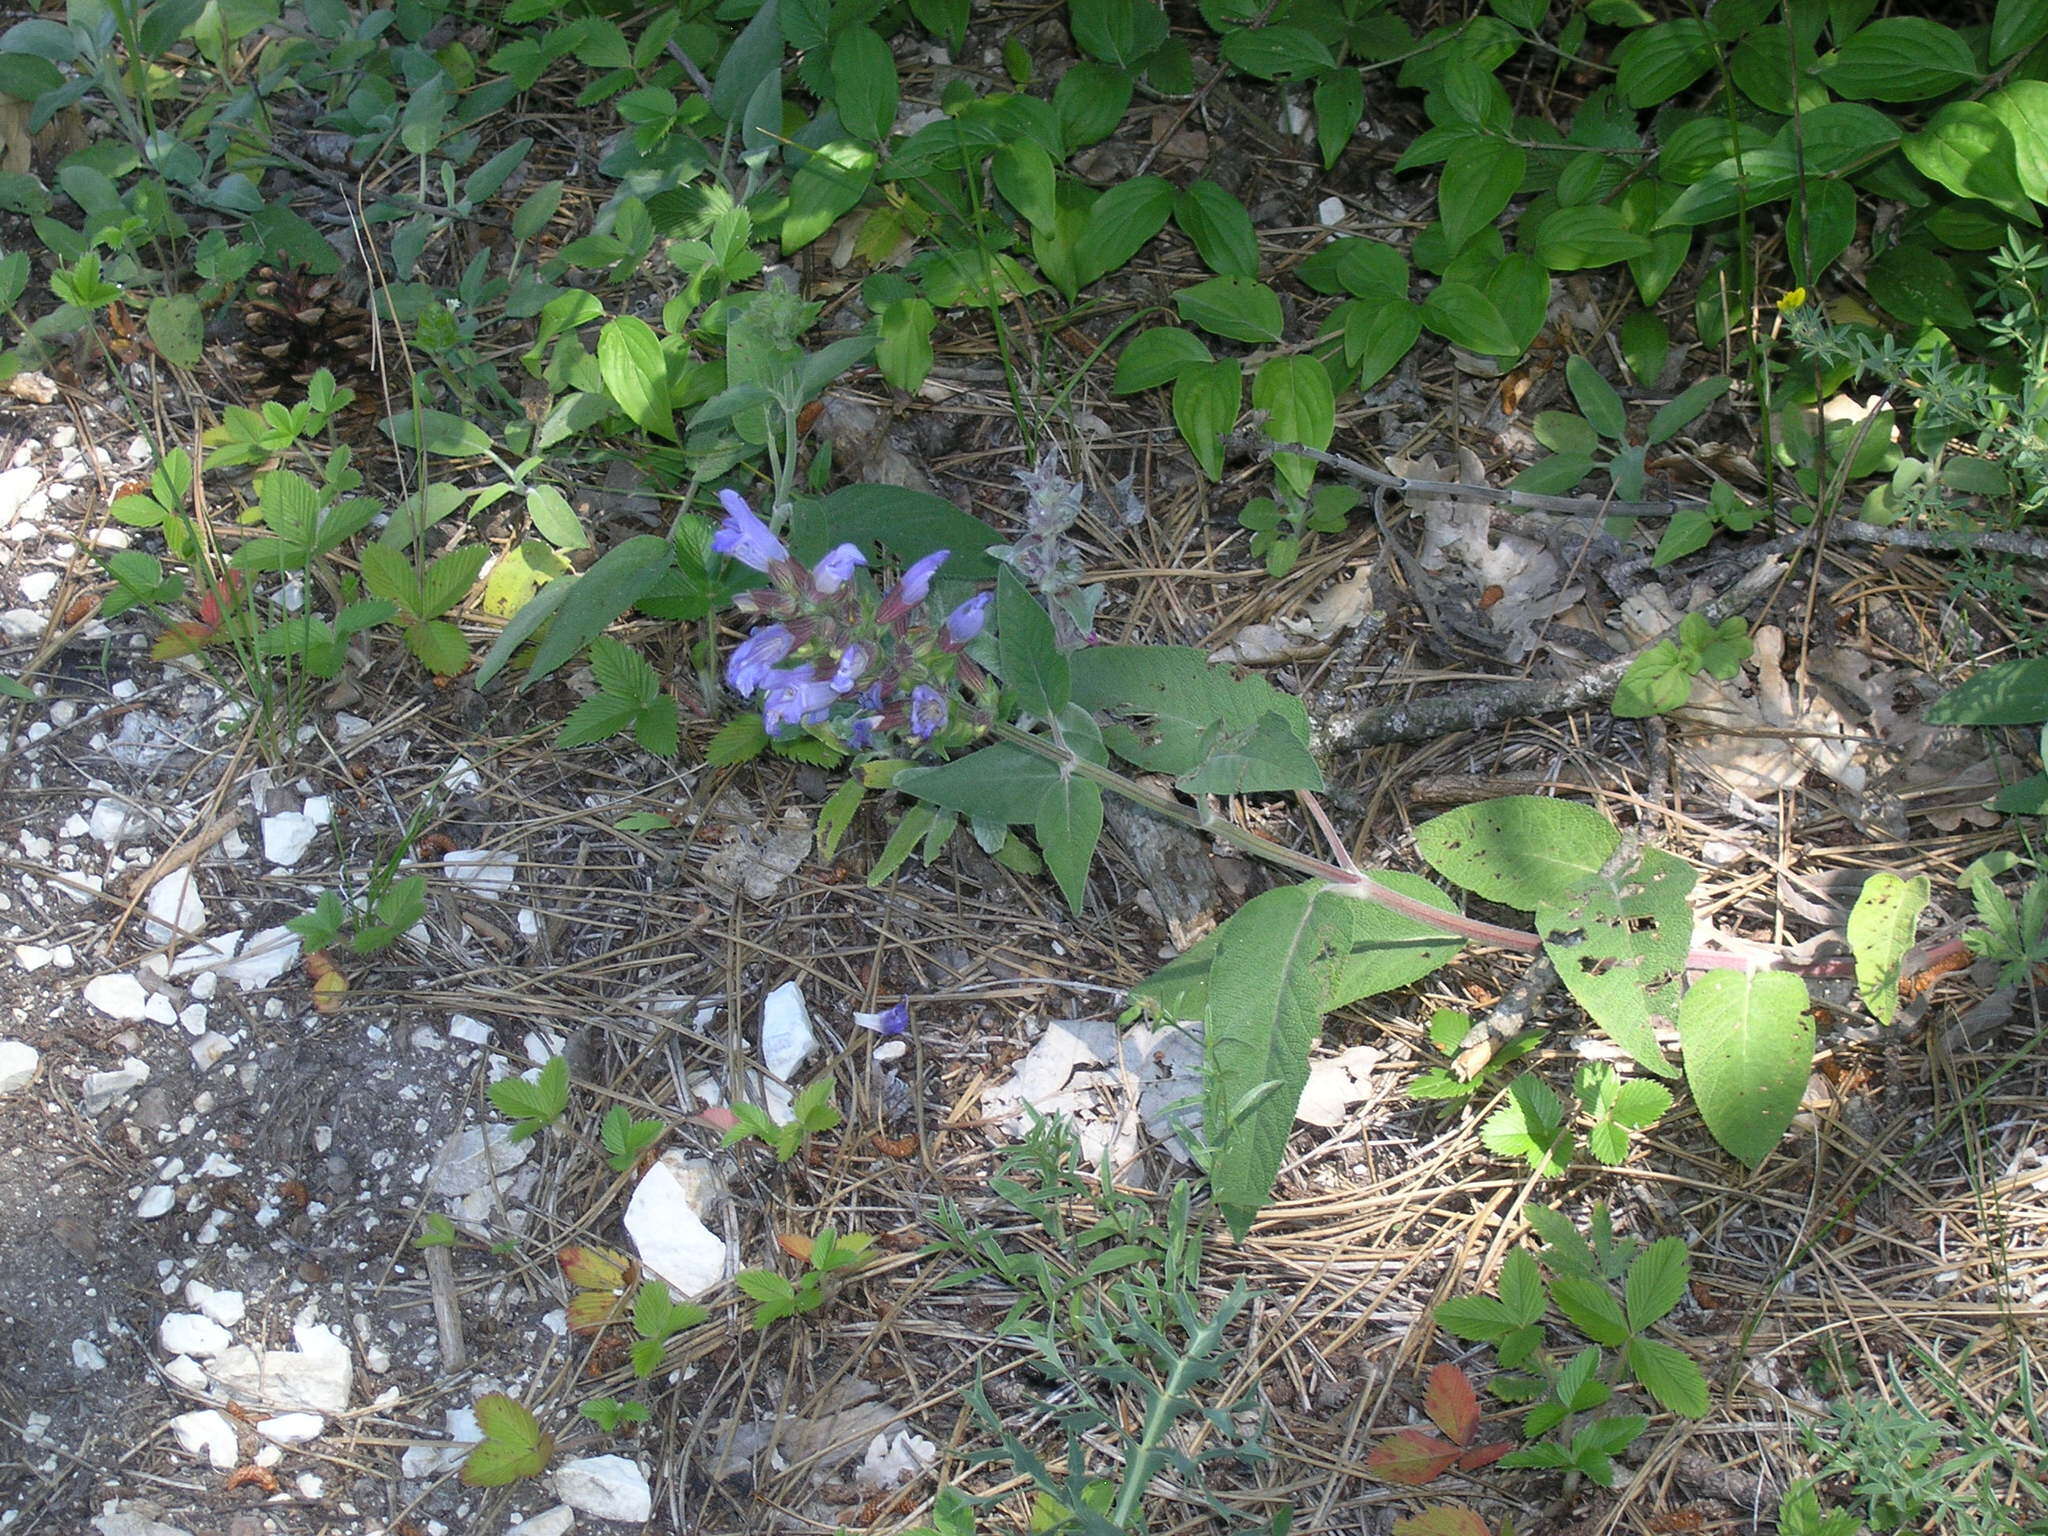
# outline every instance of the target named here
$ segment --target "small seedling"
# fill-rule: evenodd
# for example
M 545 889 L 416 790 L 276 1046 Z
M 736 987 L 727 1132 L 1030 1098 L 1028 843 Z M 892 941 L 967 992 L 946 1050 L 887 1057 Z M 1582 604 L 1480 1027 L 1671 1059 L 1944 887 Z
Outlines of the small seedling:
M 1492 1464 L 1513 1449 L 1510 1441 L 1473 1445 L 1482 1411 L 1468 1377 L 1458 1366 L 1444 1362 L 1431 1371 L 1423 1402 L 1424 1412 L 1442 1434 L 1435 1435 L 1414 1427 L 1401 1429 L 1375 1447 L 1367 1461 L 1367 1469 L 1387 1481 L 1420 1487 L 1451 1471 L 1474 1472 Z
M 524 1140 L 557 1121 L 566 1110 L 568 1102 L 569 1076 L 566 1058 L 558 1056 L 550 1059 L 531 1083 L 522 1077 L 508 1077 L 491 1084 L 487 1091 L 492 1104 L 506 1117 L 515 1121 L 512 1137 L 514 1141 Z
M 376 543 L 363 546 L 360 557 L 364 584 L 373 595 L 394 605 L 403 621 L 406 647 L 431 671 L 443 677 L 459 674 L 471 663 L 470 647 L 459 628 L 441 617 L 463 600 L 474 584 L 491 549 L 485 545 L 464 545 L 439 556 L 422 572 L 416 571 L 409 556 L 388 544 Z
M 1529 1224 L 1546 1240 L 1542 1265 L 1525 1249 L 1510 1254 L 1499 1272 L 1499 1296 L 1457 1297 L 1438 1305 L 1436 1322 L 1459 1338 L 1493 1344 L 1501 1370 L 1488 1382 L 1488 1390 L 1505 1403 L 1530 1404 L 1521 1432 L 1530 1443 L 1500 1459 L 1502 1466 L 1570 1470 L 1606 1488 L 1614 1484 L 1613 1460 L 1647 1428 L 1648 1417 L 1634 1413 L 1592 1416 L 1614 1398 L 1614 1382 L 1630 1378 L 1663 1408 L 1692 1418 L 1708 1410 L 1707 1386 L 1698 1365 L 1680 1350 L 1647 1335 L 1684 1297 L 1691 1270 L 1685 1241 L 1671 1236 L 1646 1246 L 1616 1238 L 1604 1203 L 1593 1211 L 1590 1241 L 1558 1213 L 1544 1206 L 1528 1207 Z M 1553 1356 L 1543 1318 L 1552 1310 L 1590 1343 L 1560 1365 Z
M 595 1334 L 610 1324 L 625 1320 L 628 1297 L 639 1280 L 640 1268 L 637 1262 L 615 1251 L 595 1245 L 574 1245 L 561 1249 L 556 1256 L 566 1281 L 574 1288 L 567 1307 L 568 1324 L 574 1334 Z
M 624 1173 L 630 1171 L 644 1154 L 660 1139 L 666 1128 L 665 1123 L 657 1119 L 642 1119 L 634 1116 L 622 1105 L 614 1105 L 606 1113 L 601 1123 L 600 1134 L 609 1165 L 615 1172 Z
M 632 648 L 606 635 L 592 641 L 589 660 L 601 692 L 581 703 L 569 716 L 555 742 L 558 748 L 576 747 L 605 740 L 629 730 L 642 748 L 661 757 L 673 756 L 679 747 L 677 702 L 664 688 L 654 668 Z
M 504 1393 L 490 1393 L 475 1402 L 475 1415 L 485 1437 L 465 1457 L 459 1478 L 464 1485 L 474 1487 L 497 1487 L 540 1474 L 552 1458 L 555 1447 L 554 1436 L 543 1432 L 531 1411 Z
M 608 1396 L 591 1400 L 579 1405 L 578 1413 L 589 1419 L 603 1432 L 609 1435 L 618 1433 L 622 1425 L 639 1425 L 650 1421 L 650 1411 L 645 1404 L 637 1401 L 622 1402 L 616 1398 Z
M 730 1108 L 737 1124 L 725 1133 L 724 1144 L 729 1147 L 751 1137 L 760 1141 L 774 1152 L 778 1163 L 790 1161 L 808 1136 L 833 1129 L 841 1123 L 842 1115 L 828 1102 L 833 1085 L 828 1078 L 820 1078 L 807 1085 L 792 1101 L 789 1122 L 777 1122 L 764 1110 L 753 1105 L 735 1104 Z
M 1498 1155 L 1523 1158 L 1540 1177 L 1552 1177 L 1566 1171 L 1576 1147 L 1567 1107 L 1557 1094 L 1536 1076 L 1525 1074 L 1509 1086 L 1508 1101 L 1486 1121 L 1480 1134 L 1487 1147 Z M 1591 1122 L 1586 1132 L 1588 1149 L 1602 1164 L 1619 1165 L 1627 1156 L 1629 1131 L 1651 1125 L 1672 1107 L 1672 1094 L 1661 1085 L 1646 1079 L 1623 1080 L 1611 1063 L 1584 1063 L 1574 1075 L 1572 1091 L 1580 1114 Z
M 1537 1048 L 1543 1038 L 1541 1030 L 1526 1030 L 1508 1040 L 1471 1079 L 1462 1079 L 1443 1066 L 1427 1069 L 1408 1086 L 1408 1094 L 1412 1099 L 1444 1101 L 1445 1109 L 1454 1109 L 1487 1090 L 1489 1078 Z M 1438 1009 L 1433 1014 L 1427 1031 L 1432 1044 L 1445 1056 L 1455 1058 L 1474 1025 L 1469 1015 L 1458 1010 Z
M 831 1273 L 856 1267 L 865 1260 L 874 1237 L 856 1232 L 842 1237 L 827 1226 L 813 1239 L 787 1235 L 779 1239 L 786 1251 L 805 1262 L 807 1268 L 794 1283 L 773 1270 L 743 1270 L 734 1277 L 739 1287 L 756 1305 L 752 1321 L 755 1328 L 765 1328 L 777 1320 L 816 1311 L 825 1300 L 824 1279 Z
M 1713 627 L 1700 613 L 1690 613 L 1680 623 L 1676 640 L 1651 646 L 1636 657 L 1616 688 L 1611 710 L 1619 718 L 1639 718 L 1668 713 L 1686 704 L 1696 674 L 1704 672 L 1722 682 L 1734 678 L 1753 651 L 1746 619 L 1738 614 Z
M 423 1219 L 423 1229 L 413 1240 L 413 1246 L 418 1249 L 455 1246 L 459 1242 L 460 1235 L 452 1220 L 444 1214 L 428 1213 Z
M 635 1374 L 644 1380 L 658 1369 L 668 1340 L 676 1334 L 705 1321 L 709 1316 L 708 1309 L 696 1304 L 676 1301 L 664 1282 L 651 1279 L 642 1284 L 634 1298 L 631 1320 L 637 1337 L 629 1356 Z
M 426 905 L 426 878 L 421 874 L 394 881 L 371 899 L 367 908 L 351 912 L 338 890 L 325 890 L 310 911 L 286 920 L 285 926 L 299 937 L 308 953 L 332 948 L 346 932 L 354 952 L 367 955 L 384 949 L 413 928 L 424 917 Z
M 1781 1499 L 1778 1520 L 1779 1536 L 1854 1536 L 1862 1523 L 1853 1511 L 1835 1510 L 1823 1513 L 1812 1479 L 1801 1479 L 1789 1486 Z

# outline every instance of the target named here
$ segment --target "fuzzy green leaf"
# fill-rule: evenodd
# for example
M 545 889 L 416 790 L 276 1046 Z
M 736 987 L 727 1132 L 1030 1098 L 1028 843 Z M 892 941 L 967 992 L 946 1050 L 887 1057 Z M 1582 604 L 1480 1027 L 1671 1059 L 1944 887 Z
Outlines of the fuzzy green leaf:
M 1633 867 L 1611 876 L 1595 874 L 1569 896 L 1539 905 L 1535 922 L 1549 956 L 1569 992 L 1620 1046 L 1648 1071 L 1667 1076 L 1674 1073 L 1657 1040 L 1657 1025 L 1675 1023 L 1679 987 L 1691 946 L 1693 917 L 1687 898 L 1695 879 L 1689 864 L 1659 849 L 1649 848 Z
M 1808 1080 L 1814 1041 L 1814 1026 L 1804 979 L 1787 973 L 1720 970 L 1701 976 L 1686 992 L 1678 1013 L 1686 1079 L 1704 1121 L 1720 1145 L 1752 1169 L 1759 1165 L 1779 1141 L 1797 1111 Z
M 1438 872 L 1482 898 L 1529 912 L 1578 889 L 1599 870 L 1619 845 L 1620 834 L 1606 818 L 1584 806 L 1548 797 L 1517 796 L 1472 803 L 1426 822 L 1416 829 L 1417 852 Z
M 1871 1013 L 1882 1025 L 1891 1023 L 1899 1003 L 1900 962 L 1912 945 L 1918 920 L 1931 896 L 1930 878 L 1922 874 L 1908 881 L 1883 871 L 1872 874 L 1863 885 L 1846 925 L 1846 937 L 1854 956 L 1858 991 Z

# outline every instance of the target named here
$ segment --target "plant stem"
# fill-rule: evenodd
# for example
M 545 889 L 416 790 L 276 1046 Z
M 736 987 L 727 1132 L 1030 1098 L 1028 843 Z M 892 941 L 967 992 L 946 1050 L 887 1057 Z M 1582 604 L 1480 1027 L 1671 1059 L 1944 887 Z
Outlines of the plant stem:
M 1451 936 L 1533 954 L 1543 951 L 1544 939 L 1536 933 L 1505 927 L 1434 906 L 1395 891 L 1364 873 L 1291 849 L 1215 813 L 1206 803 L 1191 805 L 1147 787 L 1105 765 L 1088 761 L 1063 744 L 1006 722 L 993 721 L 989 732 L 998 740 L 1021 748 L 1058 765 L 1064 774 L 1082 778 L 1170 822 L 1207 835 L 1267 863 L 1320 879 L 1344 895 L 1372 902 L 1396 914 Z M 1800 964 L 1789 959 L 1779 947 L 1719 936 L 1730 948 L 1694 948 L 1687 957 L 1686 970 L 1780 970 L 1810 977 L 1853 975 L 1853 961 L 1831 960 Z M 1961 940 L 1952 940 L 1911 952 L 1901 964 L 1901 976 L 1914 974 L 1964 948 Z M 1303 793 L 1318 821 L 1327 825 L 1318 803 Z

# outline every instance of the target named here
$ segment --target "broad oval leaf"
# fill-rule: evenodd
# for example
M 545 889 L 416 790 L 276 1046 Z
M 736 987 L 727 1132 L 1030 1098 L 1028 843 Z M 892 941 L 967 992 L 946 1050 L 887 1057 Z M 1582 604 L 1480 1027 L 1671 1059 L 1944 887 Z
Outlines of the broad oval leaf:
M 1723 1148 L 1752 1169 L 1760 1165 L 1780 1140 L 1796 1114 L 1808 1080 L 1815 1034 L 1805 981 L 1790 973 L 1717 970 L 1700 977 L 1685 993 L 1678 1015 L 1686 1080 L 1708 1129 Z
M 1176 293 L 1175 306 L 1183 321 L 1220 336 L 1253 344 L 1272 344 L 1281 340 L 1284 324 L 1279 297 L 1270 287 L 1250 277 L 1215 277 Z
M 416 409 L 397 413 L 384 419 L 380 426 L 400 449 L 451 457 L 475 457 L 488 452 L 491 446 L 490 436 L 483 428 L 461 417 L 433 409 Z
M 1461 806 L 1416 828 L 1416 849 L 1432 868 L 1480 897 L 1525 911 L 1566 897 L 1599 871 L 1619 845 L 1620 835 L 1611 822 L 1590 808 L 1547 797 L 1513 796 Z
M 674 561 L 674 547 L 667 538 L 643 534 L 614 547 L 579 577 L 559 603 L 552 628 L 538 649 L 523 686 L 529 686 L 550 674 L 581 650 L 659 581 Z
M 1925 719 L 1934 724 L 2000 725 L 2048 722 L 2048 658 L 2031 658 L 1998 663 L 1979 672 L 1957 688 L 1935 700 L 1925 711 Z
M 645 430 L 665 438 L 675 439 L 674 416 L 669 394 L 667 358 L 657 333 L 643 320 L 627 314 L 607 322 L 600 333 L 597 352 L 599 370 L 604 386 L 622 412 Z
M 1259 268 L 1258 238 L 1244 204 L 1210 180 L 1199 179 L 1189 185 L 1176 200 L 1173 220 L 1189 238 L 1206 266 L 1217 275 L 1256 278 Z
M 1855 960 L 1857 989 L 1870 1013 L 1882 1024 L 1891 1024 L 1899 1003 L 1900 962 L 1913 944 L 1918 919 L 1931 897 L 1930 879 L 1924 874 L 1909 880 L 1881 870 L 1866 879 L 1848 919 L 1845 934 Z
M 1689 864 L 1660 849 L 1646 847 L 1634 867 L 1611 874 L 1597 872 L 1571 893 L 1538 906 L 1535 919 L 1547 953 L 1567 989 L 1597 1024 L 1648 1071 L 1667 1076 L 1674 1073 L 1659 1044 L 1657 1026 L 1676 1023 L 1678 992 L 1691 946 L 1693 917 L 1688 898 L 1695 877 Z

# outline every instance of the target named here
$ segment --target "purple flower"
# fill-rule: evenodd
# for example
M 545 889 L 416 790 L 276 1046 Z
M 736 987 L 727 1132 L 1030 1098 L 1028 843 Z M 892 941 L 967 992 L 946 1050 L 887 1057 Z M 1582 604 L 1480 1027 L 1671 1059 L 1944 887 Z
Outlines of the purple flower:
M 917 742 L 927 741 L 947 725 L 948 707 L 946 696 L 927 685 L 919 684 L 914 688 L 909 711 L 909 736 Z
M 857 547 L 850 543 L 842 543 L 819 560 L 812 569 L 812 577 L 815 590 L 822 595 L 836 594 L 851 577 L 855 567 L 864 566 L 868 563 Z
M 905 1034 L 909 1026 L 907 999 L 903 999 L 888 1009 L 878 1013 L 855 1012 L 854 1017 L 855 1023 L 860 1027 L 871 1030 L 886 1038 Z
M 729 660 L 726 675 L 729 686 L 743 697 L 752 695 L 769 681 L 776 667 L 789 653 L 796 640 L 786 627 L 778 624 L 764 627 L 755 631 L 735 649 Z
M 831 680 L 831 685 L 835 692 L 842 695 L 851 692 L 867 669 L 872 659 L 867 648 L 856 641 L 848 644 L 841 656 Z
M 987 611 L 993 599 L 993 593 L 985 591 L 975 595 L 959 605 L 946 616 L 944 624 L 949 647 L 963 647 L 977 637 L 985 627 Z
M 886 596 L 875 616 L 880 623 L 892 623 L 927 597 L 932 576 L 949 557 L 949 550 L 937 550 L 918 561 L 905 571 L 897 587 Z
M 823 720 L 838 697 L 829 682 L 816 680 L 804 671 L 777 671 L 770 675 L 771 684 L 763 698 L 763 722 L 768 735 L 779 738 L 788 726 L 813 724 Z
M 731 556 L 750 568 L 767 572 L 775 563 L 789 559 L 787 548 L 749 508 L 737 492 L 727 489 L 719 492 L 719 498 L 726 512 L 726 520 L 712 538 L 711 546 L 714 551 Z
M 841 733 L 848 746 L 857 751 L 866 751 L 874 746 L 876 729 L 881 723 L 881 715 L 864 715 L 842 723 Z

